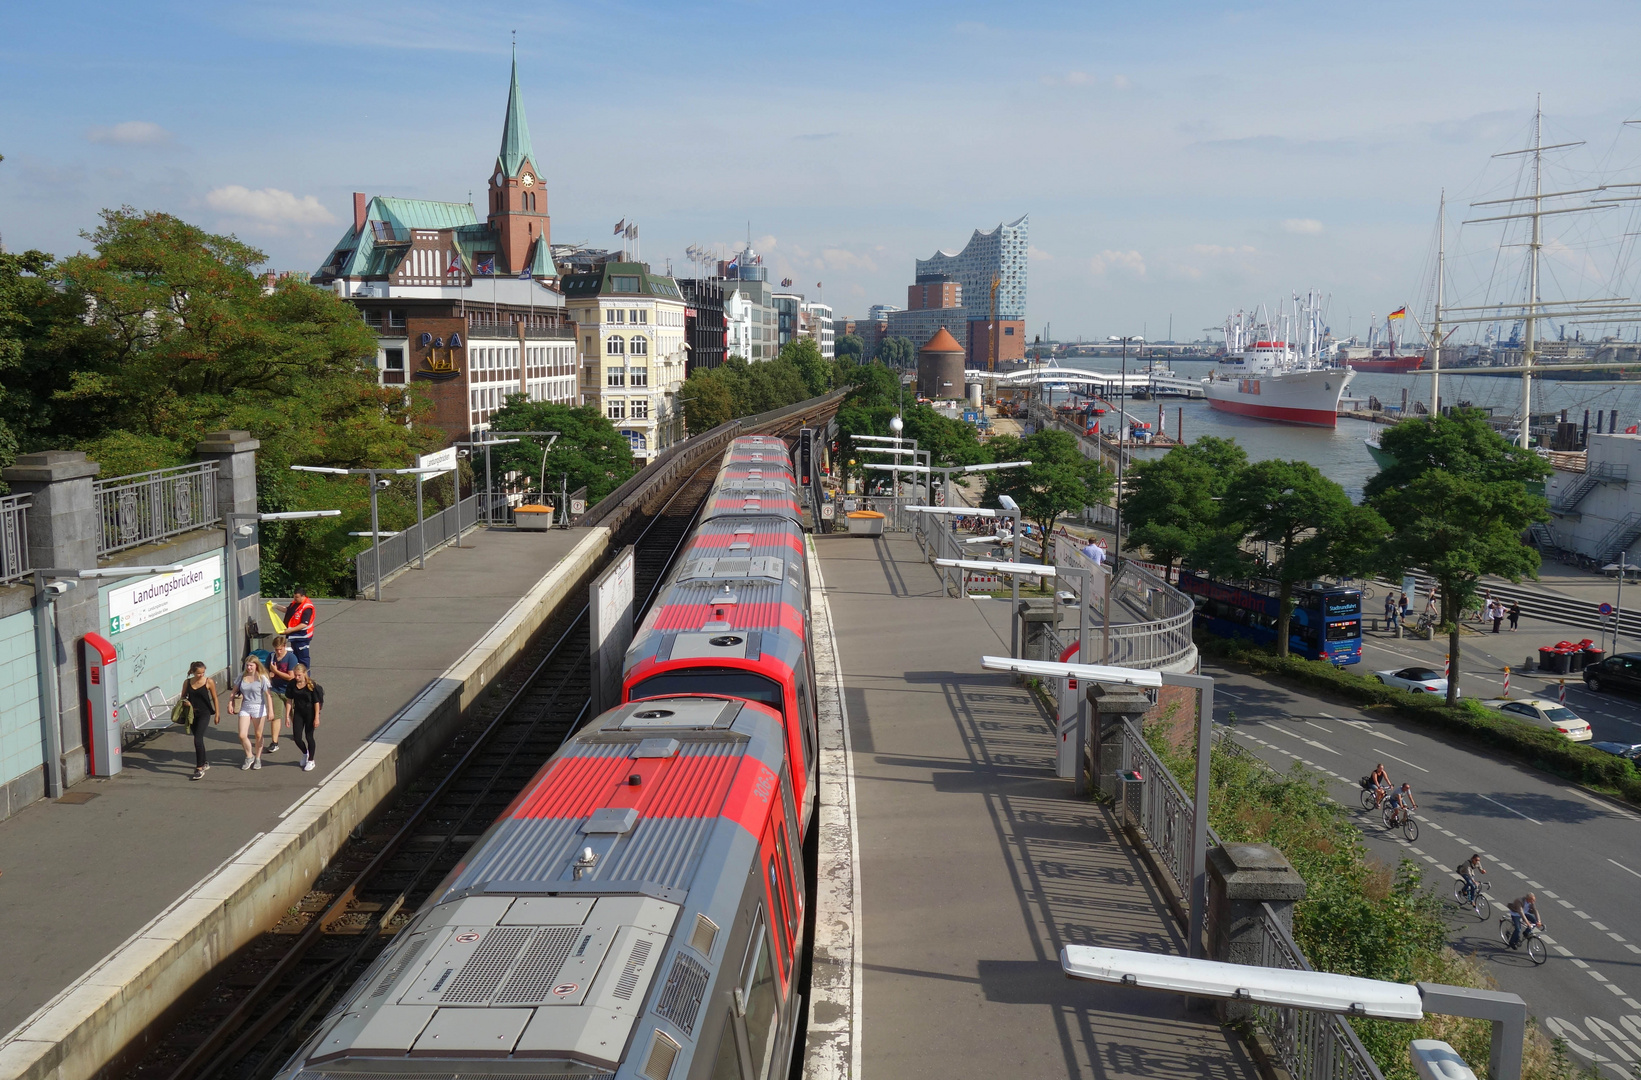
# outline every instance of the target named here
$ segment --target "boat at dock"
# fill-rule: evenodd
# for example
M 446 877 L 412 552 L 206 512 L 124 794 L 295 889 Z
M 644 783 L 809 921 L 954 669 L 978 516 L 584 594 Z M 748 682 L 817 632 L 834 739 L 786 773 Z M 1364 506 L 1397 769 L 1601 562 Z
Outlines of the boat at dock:
M 1286 335 L 1278 337 L 1268 318 L 1239 310 L 1227 318 L 1224 329 L 1227 351 L 1204 386 L 1207 402 L 1216 410 L 1280 423 L 1329 428 L 1336 428 L 1339 404 L 1354 374 L 1350 369 L 1323 366 L 1320 355 L 1322 342 L 1321 307 L 1314 291 L 1295 299 L 1295 311 L 1281 316 L 1281 323 L 1300 332 L 1300 340 L 1292 344 Z

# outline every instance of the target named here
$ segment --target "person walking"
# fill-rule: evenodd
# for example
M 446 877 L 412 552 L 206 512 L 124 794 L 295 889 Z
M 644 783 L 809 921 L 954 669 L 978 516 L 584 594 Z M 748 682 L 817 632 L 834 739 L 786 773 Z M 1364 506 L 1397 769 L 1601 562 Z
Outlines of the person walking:
M 1508 616 L 1510 625 L 1510 629 L 1513 633 L 1517 631 L 1521 612 L 1519 601 L 1513 599 L 1509 607 Z
M 194 781 L 203 779 L 205 771 L 210 767 L 207 761 L 205 743 L 207 720 L 212 724 L 218 723 L 219 703 L 217 690 L 213 680 L 206 674 L 206 665 L 200 660 L 191 663 L 180 693 L 181 697 L 187 700 L 192 708 L 192 721 L 190 729 L 193 735 L 196 763 L 195 770 L 190 779 Z
M 290 646 L 296 655 L 298 664 L 311 668 L 311 646 L 314 635 L 315 611 L 314 606 L 305 589 L 298 588 L 293 591 L 293 597 L 285 612 L 283 619 L 286 625 L 285 633 Z
M 1502 601 L 1495 600 L 1492 604 L 1492 609 L 1491 614 L 1493 626 L 1492 632 L 1496 634 L 1500 633 L 1502 623 L 1506 614 L 1506 610 Z
M 316 748 L 316 730 L 319 725 L 324 697 L 323 689 L 311 680 L 306 666 L 298 664 L 294 670 L 292 684 L 288 692 L 291 705 L 293 728 L 293 738 L 301 754 L 299 764 L 304 771 L 311 771 L 315 768 Z
M 1398 630 L 1398 610 L 1394 595 L 1387 593 L 1383 607 L 1386 628 L 1389 632 Z
M 1484 594 L 1484 602 L 1481 608 L 1478 609 L 1474 617 L 1474 621 L 1478 623 L 1482 623 L 1486 617 L 1490 616 L 1493 600 L 1489 589 Z
M 239 740 L 246 755 L 241 770 L 261 769 L 263 729 L 271 711 L 271 684 L 266 670 L 258 658 L 251 656 L 246 658 L 242 674 L 235 684 L 230 699 L 230 711 L 237 713 Z
M 266 752 L 273 753 L 278 751 L 281 725 L 288 733 L 291 729 L 288 694 L 297 660 L 295 654 L 290 650 L 288 640 L 283 634 L 273 638 L 273 650 L 267 665 L 272 694 L 270 703 L 271 741 Z
M 1411 607 L 1409 595 L 1402 592 L 1398 603 L 1399 617 L 1401 624 L 1405 626 L 1411 613 Z

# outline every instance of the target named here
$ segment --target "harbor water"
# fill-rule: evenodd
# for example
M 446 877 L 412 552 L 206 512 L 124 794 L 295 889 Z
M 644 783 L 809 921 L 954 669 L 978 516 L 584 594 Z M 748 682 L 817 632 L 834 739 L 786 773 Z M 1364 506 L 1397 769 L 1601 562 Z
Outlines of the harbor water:
M 1345 488 L 1353 499 L 1359 499 L 1366 481 L 1378 471 L 1363 442 L 1384 425 L 1342 416 L 1333 430 L 1274 423 L 1214 410 L 1201 399 L 1160 398 L 1126 403 L 1130 417 L 1156 425 L 1158 404 L 1162 405 L 1166 432 L 1173 435 L 1182 408 L 1186 442 L 1205 435 L 1234 439 L 1253 460 L 1288 459 L 1308 461 Z M 1590 432 L 1596 432 L 1594 413 L 1617 410 L 1619 430 L 1641 421 L 1641 382 L 1560 381 L 1534 378 L 1532 411 L 1536 414 L 1567 409 L 1568 420 L 1582 424 L 1585 410 L 1591 411 Z M 1440 382 L 1444 403 L 1494 407 L 1496 416 L 1513 416 L 1520 408 L 1521 388 L 1520 376 L 1444 376 Z M 1376 397 L 1387 406 L 1399 405 L 1404 386 L 1410 401 L 1429 401 L 1430 379 L 1426 372 L 1403 374 L 1358 373 L 1347 392 L 1353 398 Z M 1065 361 L 1059 366 L 1104 372 L 1119 372 L 1122 361 L 1097 358 Z M 1207 375 L 1214 366 L 1212 362 L 1176 361 L 1171 368 L 1179 375 L 1196 379 Z M 1146 360 L 1129 358 L 1127 369 L 1131 376 L 1146 371 Z M 1064 391 L 1054 393 L 1056 404 L 1068 399 Z

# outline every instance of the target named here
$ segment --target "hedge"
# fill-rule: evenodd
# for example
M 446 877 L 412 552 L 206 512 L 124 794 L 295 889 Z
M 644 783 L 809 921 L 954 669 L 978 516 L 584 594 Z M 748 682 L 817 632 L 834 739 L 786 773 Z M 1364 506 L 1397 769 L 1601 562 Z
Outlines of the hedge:
M 1254 644 L 1198 633 L 1197 642 L 1200 652 L 1219 660 L 1243 665 L 1257 674 L 1283 676 L 1304 686 L 1333 693 L 1362 706 L 1387 708 L 1401 718 L 1439 732 L 1454 735 L 1563 778 L 1613 792 L 1629 802 L 1641 805 L 1641 775 L 1634 762 L 1570 741 L 1558 733 L 1529 725 L 1465 698 L 1450 707 L 1442 697 L 1399 690 L 1323 661 L 1312 661 L 1296 656 L 1280 657 Z

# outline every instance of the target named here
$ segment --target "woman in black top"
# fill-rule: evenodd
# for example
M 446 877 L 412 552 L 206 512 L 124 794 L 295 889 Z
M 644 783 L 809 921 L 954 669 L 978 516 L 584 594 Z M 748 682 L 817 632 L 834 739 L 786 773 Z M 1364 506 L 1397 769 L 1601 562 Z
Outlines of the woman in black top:
M 190 780 L 201 780 L 209 766 L 206 759 L 205 736 L 208 720 L 213 724 L 218 722 L 219 707 L 217 690 L 214 683 L 206 673 L 206 665 L 199 660 L 190 665 L 188 675 L 182 687 L 181 695 L 192 704 L 193 714 L 192 728 L 196 759 L 196 768 Z
M 292 683 L 286 693 L 289 702 L 293 729 L 292 736 L 301 754 L 299 764 L 304 771 L 312 771 L 315 767 L 316 746 L 315 731 L 319 725 L 324 697 L 323 689 L 309 678 L 306 666 L 298 664 L 294 670 Z

